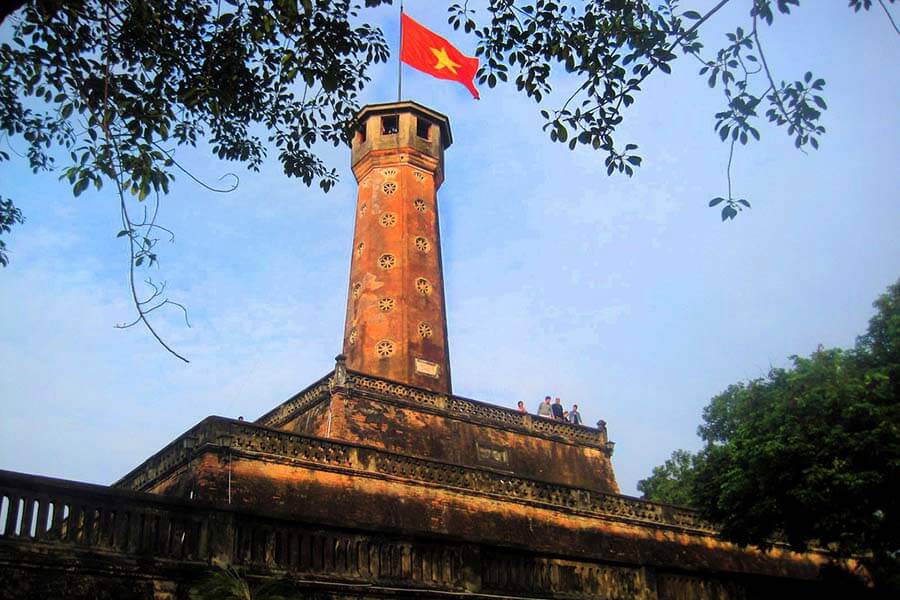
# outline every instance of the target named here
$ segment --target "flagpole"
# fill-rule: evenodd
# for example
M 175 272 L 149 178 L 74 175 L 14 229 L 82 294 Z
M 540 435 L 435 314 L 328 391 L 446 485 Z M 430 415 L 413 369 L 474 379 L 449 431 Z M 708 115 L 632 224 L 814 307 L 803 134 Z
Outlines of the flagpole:
M 400 48 L 398 51 L 398 102 L 401 102 L 402 94 L 402 63 L 400 55 L 402 51 L 403 35 L 403 21 L 402 17 L 403 13 L 403 0 L 400 0 Z

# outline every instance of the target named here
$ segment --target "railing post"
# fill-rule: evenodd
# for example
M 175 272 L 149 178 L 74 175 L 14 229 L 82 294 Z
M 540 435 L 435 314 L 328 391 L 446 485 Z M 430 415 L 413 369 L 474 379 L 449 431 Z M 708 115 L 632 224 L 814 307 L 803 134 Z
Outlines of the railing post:
M 207 556 L 198 556 L 198 558 L 207 559 L 212 563 L 235 564 L 236 530 L 233 513 L 221 511 L 211 511 L 206 523 Z
M 7 497 L 8 499 L 8 507 L 5 526 L 4 527 L 4 537 L 15 537 L 16 532 L 15 530 L 18 518 L 19 504 L 20 496 L 14 493 L 9 493 Z
M 460 582 L 466 591 L 472 593 L 479 593 L 483 590 L 482 571 L 481 564 L 482 562 L 481 549 L 478 545 L 467 544 L 462 546 L 461 553 Z
M 644 566 L 639 569 L 638 582 L 639 580 L 638 600 L 658 600 L 658 595 L 656 575 L 656 570 L 651 567 Z
M 35 498 L 32 494 L 24 497 L 23 512 L 21 521 L 20 536 L 24 538 L 30 538 L 34 515 L 34 504 Z

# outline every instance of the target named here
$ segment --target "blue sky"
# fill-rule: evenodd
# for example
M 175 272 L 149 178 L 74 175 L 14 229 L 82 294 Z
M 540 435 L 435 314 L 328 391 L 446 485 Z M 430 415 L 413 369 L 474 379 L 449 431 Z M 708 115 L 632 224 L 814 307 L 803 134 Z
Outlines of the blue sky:
M 510 87 L 484 89 L 477 103 L 463 87 L 404 69 L 404 96 L 449 115 L 455 142 L 446 155 L 446 181 L 439 194 L 454 392 L 511 407 L 521 398 L 533 410 L 546 393 L 579 404 L 586 421 L 606 420 L 617 446 L 613 461 L 623 493 L 636 494 L 636 482 L 677 448 L 696 449 L 701 407 L 730 383 L 759 376 L 818 346 L 849 346 L 866 327 L 873 299 L 900 276 L 900 188 L 898 184 L 900 72 L 896 67 L 900 41 L 879 11 L 854 15 L 842 2 L 808 3 L 763 32 L 770 64 L 781 78 L 799 77 L 808 68 L 827 81 L 826 133 L 820 150 L 803 155 L 781 131 L 762 126 L 762 143 L 735 151 L 734 185 L 754 206 L 727 225 L 705 203 L 724 192 L 727 148 L 712 131 L 721 92 L 709 90 L 695 63 L 681 58 L 671 76 L 652 76 L 624 123 L 619 139 L 640 143 L 644 164 L 634 178 L 606 177 L 602 155 L 553 144 L 540 132 L 538 107 Z M 29 221 L 7 237 L 12 264 L 0 273 L 0 389 L 5 415 L 0 424 L 0 468 L 109 484 L 208 414 L 255 418 L 331 369 L 342 340 L 355 196 L 348 149 L 323 147 L 320 153 L 340 169 L 341 183 L 327 195 L 284 176 L 274 159 L 259 174 L 240 171 L 241 185 L 233 194 L 212 194 L 181 176 L 163 203 L 161 221 L 177 233 L 176 244 L 166 244 L 151 275 L 168 283 L 171 297 L 189 306 L 192 327 L 188 329 L 175 311 L 156 320 L 165 338 L 193 361 L 187 366 L 169 356 L 142 329 L 116 330 L 113 325 L 133 318 L 127 295 L 126 248 L 118 238 L 116 201 L 107 191 L 74 197 L 52 174 L 33 176 L 21 161 L 0 164 L 0 191 L 21 206 Z M 469 51 L 475 44 L 447 25 L 442 2 L 406 0 L 408 14 Z M 375 68 L 363 102 L 393 101 L 396 96 L 396 62 Z M 202 148 L 177 155 L 199 177 L 212 182 L 236 166 L 216 161 Z M 703 34 L 709 48 L 743 15 L 743 9 L 717 14 Z M 382 26 L 396 50 L 396 9 L 365 12 Z M 554 81 L 561 94 L 571 89 L 571 81 Z

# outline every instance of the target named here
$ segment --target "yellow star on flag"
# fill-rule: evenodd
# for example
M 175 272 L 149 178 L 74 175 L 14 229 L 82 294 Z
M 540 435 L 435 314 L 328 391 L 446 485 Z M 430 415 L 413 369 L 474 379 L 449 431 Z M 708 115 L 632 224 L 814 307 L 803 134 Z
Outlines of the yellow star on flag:
M 461 67 L 461 65 L 454 62 L 448 56 L 446 48 L 443 47 L 439 50 L 433 47 L 430 48 L 437 61 L 434 67 L 435 70 L 440 70 L 446 68 L 454 75 L 457 75 L 457 69 Z

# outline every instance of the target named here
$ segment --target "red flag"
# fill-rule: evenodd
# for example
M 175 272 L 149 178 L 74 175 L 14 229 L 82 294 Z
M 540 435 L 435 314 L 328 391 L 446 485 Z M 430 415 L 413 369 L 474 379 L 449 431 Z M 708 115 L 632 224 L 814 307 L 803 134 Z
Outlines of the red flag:
M 463 84 L 473 95 L 476 100 L 480 98 L 473 81 L 479 64 L 478 58 L 467 57 L 443 38 L 434 33 L 402 12 L 402 36 L 400 60 L 417 69 L 437 78 L 456 81 Z

